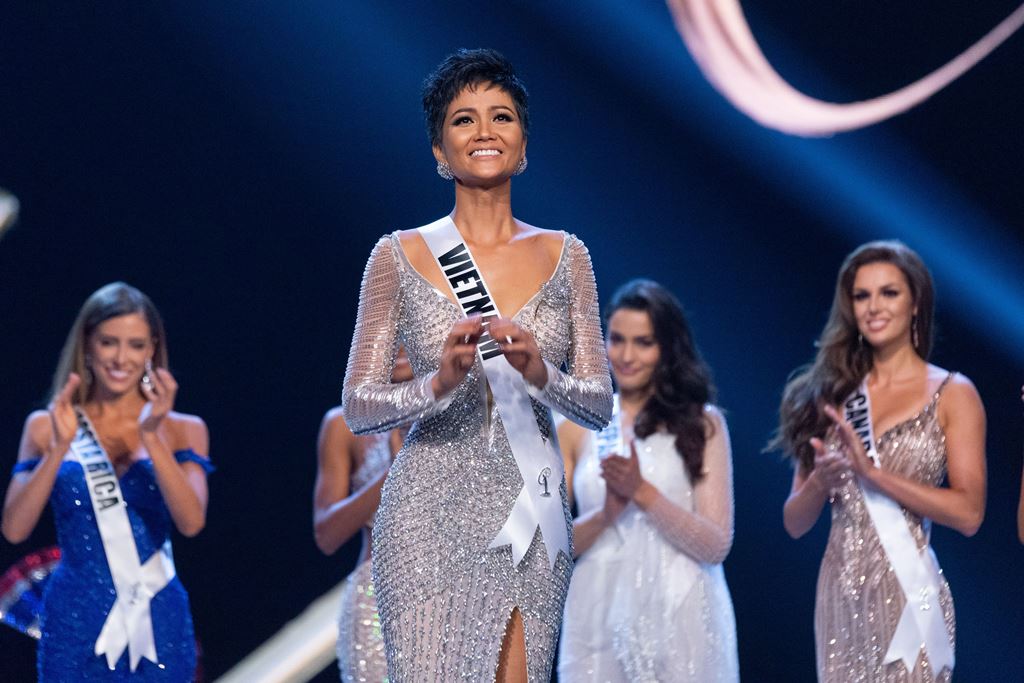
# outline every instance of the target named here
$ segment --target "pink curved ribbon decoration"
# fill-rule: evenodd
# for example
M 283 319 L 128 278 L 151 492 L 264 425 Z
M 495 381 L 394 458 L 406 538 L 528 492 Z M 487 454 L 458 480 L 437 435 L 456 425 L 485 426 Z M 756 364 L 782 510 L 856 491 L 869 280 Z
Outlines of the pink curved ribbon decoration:
M 832 103 L 810 97 L 793 88 L 773 69 L 759 47 L 746 21 L 738 0 L 666 0 L 678 30 L 691 54 L 710 83 L 737 108 L 765 127 L 800 136 L 826 136 L 867 126 L 907 111 L 937 92 L 971 68 L 1008 38 L 1024 24 L 1024 4 L 972 46 L 943 66 L 903 88 L 875 98 L 851 103 Z

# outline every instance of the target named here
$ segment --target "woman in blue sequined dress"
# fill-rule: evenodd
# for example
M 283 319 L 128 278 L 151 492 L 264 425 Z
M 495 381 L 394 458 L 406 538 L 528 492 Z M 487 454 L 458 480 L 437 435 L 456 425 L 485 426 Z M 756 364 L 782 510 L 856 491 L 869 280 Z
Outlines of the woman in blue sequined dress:
M 84 304 L 66 341 L 54 380 L 49 410 L 33 412 L 26 421 L 17 461 L 4 503 L 2 529 L 5 539 L 15 544 L 29 538 L 48 501 L 53 509 L 62 559 L 45 590 L 37 664 L 39 681 L 98 680 L 191 681 L 196 667 L 196 651 L 187 593 L 174 572 L 169 539 L 172 526 L 188 537 L 203 529 L 207 504 L 208 432 L 201 418 L 172 411 L 178 386 L 167 368 L 166 339 L 159 313 L 145 294 L 121 282 L 98 289 Z M 113 481 L 101 481 L 90 468 L 88 481 L 79 457 L 83 437 L 103 448 L 119 487 L 125 510 L 132 539 L 110 540 L 106 502 L 112 499 Z M 137 575 L 135 584 L 112 578 Z M 127 546 L 138 554 L 115 552 Z

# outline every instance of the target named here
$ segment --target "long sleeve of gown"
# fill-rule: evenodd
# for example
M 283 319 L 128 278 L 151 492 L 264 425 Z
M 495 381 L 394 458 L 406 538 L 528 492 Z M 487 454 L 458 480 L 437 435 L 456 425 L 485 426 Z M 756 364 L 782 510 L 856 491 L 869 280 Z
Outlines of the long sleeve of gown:
M 546 361 L 549 380 L 542 390 L 527 384 L 531 395 L 540 402 L 561 413 L 573 421 L 589 429 L 605 428 L 611 418 L 612 404 L 611 382 L 600 321 L 597 289 L 589 252 L 581 240 L 570 235 L 567 244 L 571 286 L 571 301 L 569 313 L 571 335 L 565 372 Z
M 443 410 L 449 402 L 435 399 L 431 386 L 433 373 L 401 383 L 391 383 L 390 379 L 397 348 L 397 324 L 401 301 L 401 292 L 398 256 L 394 251 L 398 247 L 385 235 L 375 246 L 366 265 L 362 281 L 356 320 L 343 388 L 343 412 L 349 428 L 356 434 L 383 432 L 405 423 L 433 415 Z
M 716 408 L 708 408 L 715 429 L 714 434 L 707 440 L 704 452 L 704 477 L 694 485 L 695 510 L 691 512 L 677 505 L 660 493 L 646 510 L 649 519 L 662 535 L 680 551 L 702 563 L 714 564 L 723 562 L 732 547 L 734 510 L 730 440 L 725 419 Z

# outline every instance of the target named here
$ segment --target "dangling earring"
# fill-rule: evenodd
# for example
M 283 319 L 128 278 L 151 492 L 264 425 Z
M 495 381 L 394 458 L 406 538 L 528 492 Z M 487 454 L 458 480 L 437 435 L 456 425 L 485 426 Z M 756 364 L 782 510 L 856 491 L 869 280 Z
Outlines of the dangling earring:
M 454 176 L 449 165 L 445 162 L 438 160 L 436 169 L 437 173 L 442 179 L 450 181 L 454 179 Z
M 859 332 L 858 337 L 859 346 L 862 347 L 864 346 L 864 341 L 863 334 Z
M 918 319 L 915 314 L 912 319 L 912 343 L 914 348 L 918 349 L 920 345 L 919 339 L 918 328 Z
M 513 175 L 517 176 L 522 174 L 526 170 L 528 166 L 528 161 L 526 156 L 524 155 L 521 159 L 516 168 Z

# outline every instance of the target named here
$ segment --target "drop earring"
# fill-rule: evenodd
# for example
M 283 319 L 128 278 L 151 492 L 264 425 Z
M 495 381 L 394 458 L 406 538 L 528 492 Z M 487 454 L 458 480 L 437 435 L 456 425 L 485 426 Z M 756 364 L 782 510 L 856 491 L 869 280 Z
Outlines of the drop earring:
M 449 165 L 445 162 L 438 160 L 436 169 L 437 173 L 442 179 L 450 181 L 454 179 L 454 176 Z
M 918 318 L 915 314 L 912 319 L 912 343 L 914 348 L 918 349 L 920 345 L 919 339 L 918 326 Z
M 512 174 L 517 176 L 522 174 L 526 170 L 528 166 L 528 161 L 526 156 L 524 155 L 521 159 L 516 168 Z

